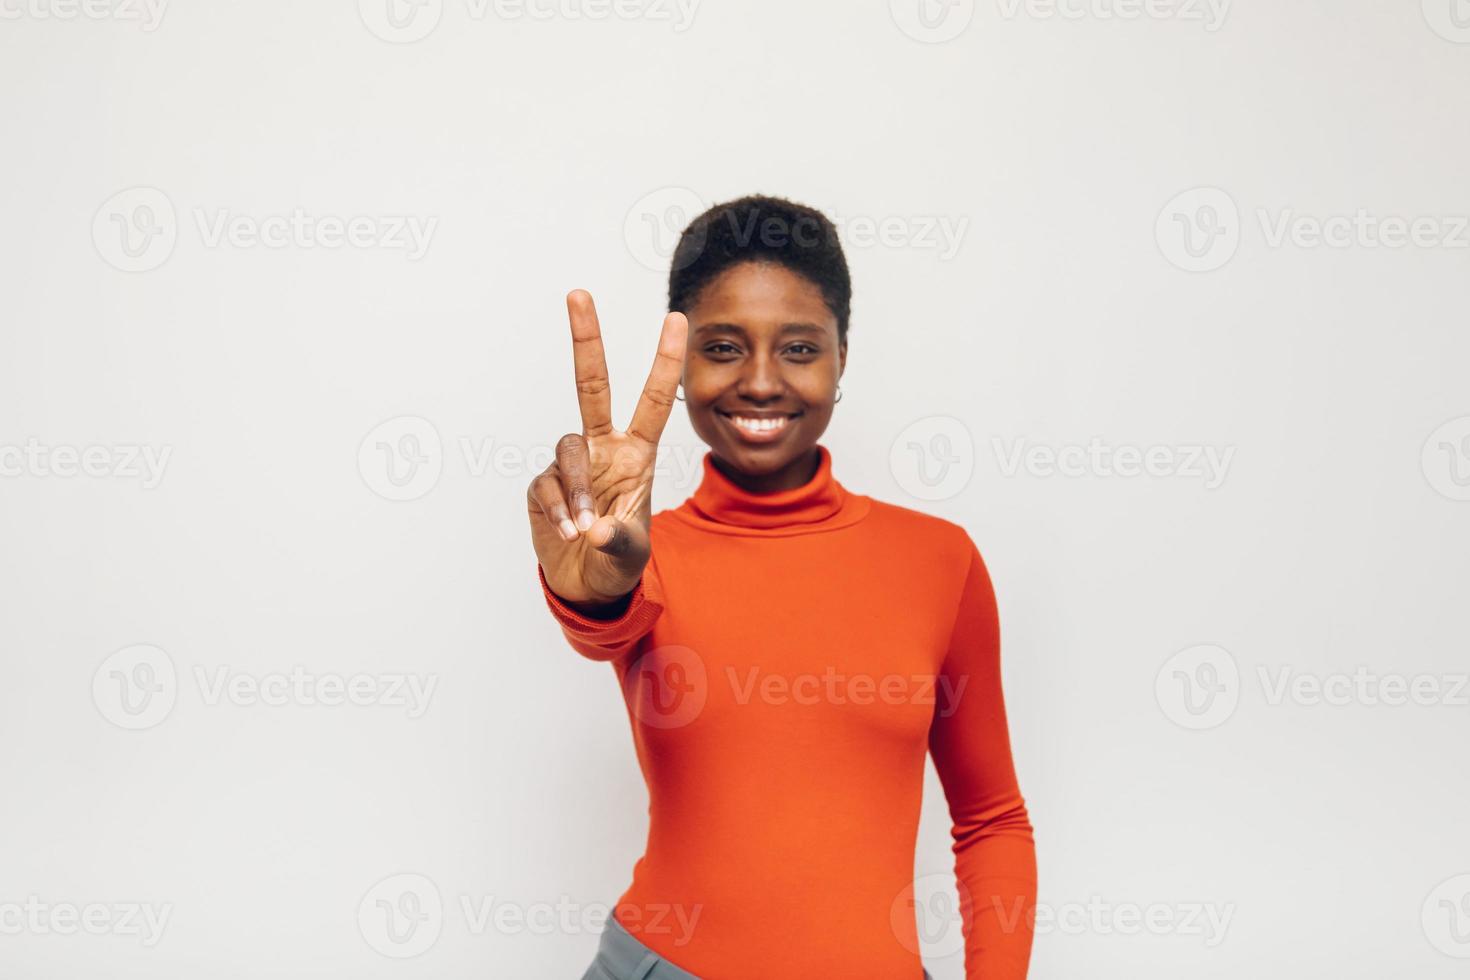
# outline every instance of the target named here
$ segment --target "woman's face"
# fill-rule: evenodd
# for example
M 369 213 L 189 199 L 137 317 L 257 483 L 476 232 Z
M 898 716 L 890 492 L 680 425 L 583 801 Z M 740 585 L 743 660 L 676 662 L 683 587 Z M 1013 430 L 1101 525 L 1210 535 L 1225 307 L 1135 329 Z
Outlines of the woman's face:
M 776 263 L 744 262 L 731 267 L 706 285 L 687 314 L 690 329 L 683 381 L 686 404 L 694 430 L 717 457 L 746 475 L 769 477 L 776 483 L 798 485 L 810 476 L 810 470 L 789 481 L 806 465 L 832 414 L 838 383 L 845 367 L 846 345 L 839 345 L 837 321 L 816 284 Z

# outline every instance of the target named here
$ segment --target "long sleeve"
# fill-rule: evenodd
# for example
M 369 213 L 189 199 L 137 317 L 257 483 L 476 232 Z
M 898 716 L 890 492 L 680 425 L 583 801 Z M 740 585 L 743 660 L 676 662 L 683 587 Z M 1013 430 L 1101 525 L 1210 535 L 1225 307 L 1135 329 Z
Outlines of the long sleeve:
M 1033 831 L 1014 769 L 1001 682 L 998 612 L 991 581 L 978 550 L 971 541 L 971 558 L 938 687 L 939 694 L 928 742 L 949 806 L 965 948 L 965 974 L 968 980 L 1023 980 L 1027 973 L 1033 937 L 1037 875 Z
M 653 627 L 664 609 L 664 597 L 655 564 L 651 559 L 630 598 L 628 606 L 620 616 L 612 619 L 598 619 L 585 616 L 570 607 L 550 589 L 541 566 L 537 562 L 537 575 L 549 609 L 560 625 L 569 644 L 584 657 L 597 661 L 612 661 L 630 651 Z

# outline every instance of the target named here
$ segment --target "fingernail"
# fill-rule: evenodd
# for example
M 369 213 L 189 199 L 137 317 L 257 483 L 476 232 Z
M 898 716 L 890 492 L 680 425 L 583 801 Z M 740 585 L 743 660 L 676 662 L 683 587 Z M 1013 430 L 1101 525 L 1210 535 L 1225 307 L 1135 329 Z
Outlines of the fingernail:
M 595 515 L 589 510 L 581 510 L 577 516 L 577 526 L 584 531 L 590 529 L 596 521 Z
M 564 538 L 568 540 L 575 540 L 578 535 L 578 530 L 575 524 L 569 519 L 563 518 L 559 524 L 559 528 Z

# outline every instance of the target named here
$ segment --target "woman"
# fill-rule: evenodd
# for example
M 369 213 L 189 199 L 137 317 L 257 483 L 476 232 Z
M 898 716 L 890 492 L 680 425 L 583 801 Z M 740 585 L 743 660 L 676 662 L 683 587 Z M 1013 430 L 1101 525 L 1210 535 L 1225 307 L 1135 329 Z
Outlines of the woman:
M 583 433 L 562 437 L 554 461 L 528 488 L 530 521 L 544 597 L 575 651 L 613 664 L 621 683 L 650 800 L 649 838 L 584 980 L 927 978 L 920 961 L 912 881 L 925 752 L 931 751 L 950 806 L 968 978 L 1020 980 L 1028 971 L 1036 877 L 1032 829 L 1013 769 L 1001 687 L 996 606 L 986 567 L 965 529 L 949 521 L 849 492 L 833 477 L 831 451 L 819 441 L 839 400 L 846 355 L 851 282 L 836 231 L 821 213 L 779 198 L 749 197 L 716 206 L 689 225 L 673 257 L 669 301 L 654 365 L 627 431 L 614 429 L 600 329 L 590 295 L 576 290 L 568 298 Z M 699 487 L 681 506 L 649 514 L 656 447 L 674 401 L 681 398 L 708 450 Z

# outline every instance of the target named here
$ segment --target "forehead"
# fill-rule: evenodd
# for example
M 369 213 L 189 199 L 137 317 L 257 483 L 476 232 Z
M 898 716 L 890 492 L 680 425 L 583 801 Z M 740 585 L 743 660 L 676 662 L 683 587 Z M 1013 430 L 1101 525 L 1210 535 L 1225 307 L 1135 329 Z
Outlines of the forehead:
M 815 283 L 779 264 L 744 262 L 727 269 L 704 287 L 689 314 L 692 326 L 697 330 L 703 324 L 721 324 L 760 328 L 776 328 L 793 322 L 836 328 L 836 320 Z

